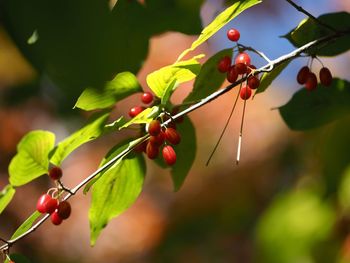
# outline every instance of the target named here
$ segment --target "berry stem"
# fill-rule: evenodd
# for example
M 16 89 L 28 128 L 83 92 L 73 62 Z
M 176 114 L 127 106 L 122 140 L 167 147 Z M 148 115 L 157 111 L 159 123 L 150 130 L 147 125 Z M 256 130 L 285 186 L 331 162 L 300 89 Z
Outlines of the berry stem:
M 241 82 L 239 90 L 235 99 L 235 101 L 233 105 L 230 113 L 223 130 L 222 131 L 218 140 L 207 161 L 206 164 L 206 166 L 208 166 L 219 145 L 224 134 L 227 128 L 234 111 L 235 108 L 239 97 L 240 95 L 240 91 L 242 87 L 242 83 Z
M 242 139 L 243 133 L 243 129 L 245 113 L 246 105 L 247 100 L 244 100 L 243 109 L 242 117 L 241 121 L 239 137 L 237 150 L 236 165 L 238 165 L 240 160 L 241 146 Z

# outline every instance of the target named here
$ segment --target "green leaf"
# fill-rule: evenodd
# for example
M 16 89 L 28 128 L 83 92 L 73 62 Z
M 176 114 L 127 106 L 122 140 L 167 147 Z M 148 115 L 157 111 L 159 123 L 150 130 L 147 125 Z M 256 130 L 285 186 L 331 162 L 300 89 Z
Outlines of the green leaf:
M 188 60 L 174 63 L 174 64 L 164 67 L 152 73 L 147 76 L 147 83 L 157 97 L 161 98 L 163 104 L 167 103 L 172 93 L 177 87 L 180 84 L 194 79 L 199 72 L 201 67 L 200 63 L 197 61 L 205 55 L 198 55 Z
M 281 116 L 289 127 L 294 130 L 305 130 L 315 128 L 335 120 L 341 118 L 350 113 L 350 84 L 348 81 L 337 79 L 333 79 L 331 87 L 325 87 L 318 85 L 317 89 L 310 92 L 304 88 L 295 93 L 290 101 L 285 105 L 279 108 Z
M 178 191 L 181 187 L 185 180 L 191 168 L 195 158 L 197 144 L 195 130 L 194 126 L 188 117 L 184 118 L 184 122 L 178 125 L 177 131 L 182 135 L 181 139 L 182 139 L 180 144 L 174 147 L 175 152 L 176 150 L 177 159 L 176 164 L 172 166 L 171 170 L 171 174 L 173 182 L 174 187 L 174 191 Z
M 301 21 L 299 25 L 285 36 L 295 47 L 299 47 L 305 44 L 314 40 L 334 33 L 334 32 L 320 25 L 313 20 L 309 18 Z M 328 44 L 323 47 L 319 48 L 312 49 L 308 52 L 311 54 L 321 56 L 333 56 L 338 55 L 350 49 L 350 38 L 349 33 Z M 338 30 L 345 30 L 350 28 L 350 14 L 345 12 L 339 12 L 337 13 L 332 13 L 321 15 L 318 19 L 326 24 L 327 24 Z
M 109 112 L 103 111 L 105 112 L 100 112 L 93 115 L 85 126 L 68 137 L 59 143 L 52 152 L 51 155 L 50 162 L 58 166 L 62 163 L 62 162 L 69 154 L 82 145 L 97 138 L 103 133 L 106 122 L 109 116 Z
M 37 130 L 29 133 L 21 140 L 17 147 L 17 153 L 11 161 L 9 167 L 10 183 L 14 186 L 18 186 L 23 185 L 35 179 L 48 172 L 49 160 L 48 156 L 50 152 L 54 146 L 55 135 L 52 133 L 47 131 Z
M 312 262 L 304 259 L 311 257 L 315 245 L 326 240 L 332 232 L 333 226 L 335 222 L 335 214 L 330 205 L 319 197 L 317 193 L 301 189 L 300 190 L 282 195 L 272 202 L 270 206 L 263 214 L 257 227 L 257 246 L 259 254 L 259 262 L 279 263 L 284 262 Z
M 111 123 L 105 125 L 103 133 L 107 133 L 117 131 L 124 125 L 127 123 L 126 119 L 122 116 L 116 120 Z
M 140 113 L 132 119 L 124 124 L 118 129 L 122 129 L 134 124 L 143 124 L 151 122 L 159 113 L 159 108 L 158 106 L 154 106 L 146 109 Z
M 98 89 L 90 88 L 85 89 L 78 99 L 74 107 L 89 111 L 90 110 L 103 109 L 108 108 L 112 106 L 119 101 L 137 92 L 141 92 L 142 90 L 135 75 L 129 72 L 119 73 L 112 81 L 107 82 L 102 90 Z
M 279 65 L 270 72 L 265 72 L 262 76 L 260 80 L 260 84 L 255 94 L 258 94 L 264 92 L 272 83 L 280 74 L 289 64 L 291 61 L 292 60 L 288 60 Z
M 141 192 L 144 180 L 146 169 L 144 159 L 142 155 L 129 155 L 129 156 L 120 161 L 105 172 L 97 182 L 93 185 L 92 192 L 92 201 L 89 213 L 91 240 L 91 245 L 94 245 L 100 233 L 107 225 L 110 220 L 123 212 L 134 203 Z M 120 150 L 116 148 L 115 153 L 110 153 L 109 159 L 116 155 Z
M 179 57 L 178 60 L 181 60 L 185 55 L 191 51 L 195 50 L 196 48 L 207 40 L 217 32 L 229 22 L 238 15 L 245 10 L 261 2 L 260 0 L 240 0 L 235 3 L 231 6 L 226 9 L 221 13 L 206 27 L 202 31 L 198 39 L 192 43 L 191 47 L 183 52 Z
M 14 239 L 18 237 L 30 229 L 34 223 L 41 215 L 42 214 L 37 211 L 36 211 L 22 223 L 20 227 L 15 231 L 11 238 L 12 239 Z
M 7 185 L 0 193 L 0 214 L 1 214 L 10 202 L 12 199 L 16 191 L 11 185 Z
M 185 102 L 197 101 L 206 97 L 218 89 L 222 84 L 226 78 L 226 74 L 220 73 L 217 69 L 217 65 L 221 58 L 225 56 L 232 56 L 232 49 L 226 49 L 217 53 L 207 60 L 203 65 L 195 81 L 193 90 L 187 97 L 184 101 Z
M 24 256 L 20 254 L 11 254 L 10 256 L 11 260 L 15 262 L 16 263 L 31 263 L 31 261 L 27 258 Z M 9 263 L 9 261 L 7 258 L 4 263 Z

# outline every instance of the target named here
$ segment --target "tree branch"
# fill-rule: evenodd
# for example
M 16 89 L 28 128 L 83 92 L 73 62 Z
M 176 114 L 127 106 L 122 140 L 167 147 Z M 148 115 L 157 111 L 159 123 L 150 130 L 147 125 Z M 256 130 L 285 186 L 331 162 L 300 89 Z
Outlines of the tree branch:
M 297 49 L 276 59 L 271 61 L 260 68 L 255 70 L 253 74 L 258 74 L 264 72 L 269 72 L 285 61 L 296 57 L 310 49 L 335 40 L 342 36 L 350 33 L 350 28 L 349 30 L 343 31 L 312 41 Z M 67 193 L 62 200 L 63 201 L 68 200 L 72 195 L 76 194 L 79 190 L 90 182 L 99 174 L 109 168 L 119 160 L 123 158 L 135 149 L 140 144 L 149 138 L 149 134 L 147 134 L 140 138 L 139 137 L 139 142 L 132 146 L 127 148 L 86 178 L 72 189 L 64 188 Z M 172 121 L 177 119 L 207 104 L 228 92 L 236 86 L 246 81 L 248 76 L 246 76 L 222 89 L 215 92 L 184 110 L 176 114 L 162 124 L 163 127 L 167 125 Z M 0 247 L 1 252 L 8 250 L 10 246 L 22 239 L 33 232 L 45 222 L 51 215 L 46 214 L 28 230 L 16 238 L 8 240 L 1 240 L 6 243 Z
M 300 6 L 299 6 L 291 0 L 286 0 L 287 2 L 300 12 L 303 13 L 320 25 L 334 32 L 338 32 L 338 30 L 331 26 L 321 21 Z

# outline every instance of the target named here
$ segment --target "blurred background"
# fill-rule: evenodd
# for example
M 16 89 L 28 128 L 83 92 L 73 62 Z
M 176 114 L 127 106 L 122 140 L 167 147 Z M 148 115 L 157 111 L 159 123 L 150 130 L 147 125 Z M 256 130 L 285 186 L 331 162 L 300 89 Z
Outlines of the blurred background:
M 306 58 L 300 58 L 292 63 L 266 92 L 257 96 L 247 104 L 241 160 L 239 166 L 234 165 L 243 104 L 239 104 L 221 144 L 209 167 L 205 164 L 224 126 L 237 91 L 233 91 L 188 115 L 195 123 L 198 147 L 195 162 L 182 188 L 174 194 L 168 170 L 159 168 L 154 162 L 147 160 L 147 175 L 144 189 L 138 201 L 123 214 L 109 223 L 92 249 L 89 244 L 88 209 L 91 196 L 80 193 L 71 199 L 73 211 L 71 218 L 58 228 L 48 222 L 13 247 L 12 252 L 24 254 L 35 263 L 50 262 L 89 263 L 101 261 L 109 263 L 120 262 L 132 263 L 147 262 L 264 262 L 273 263 L 350 262 L 350 153 L 350 118 L 344 118 L 320 128 L 306 132 L 291 131 L 284 123 L 275 107 L 285 104 L 300 87 L 296 81 L 297 70 L 308 62 Z M 16 150 L 16 145 L 24 134 L 33 129 L 43 129 L 55 132 L 59 141 L 81 126 L 86 118 L 86 113 L 71 108 L 82 89 L 74 88 L 109 79 L 117 72 L 129 69 L 136 73 L 144 89 L 148 89 L 145 79 L 150 72 L 174 62 L 180 53 L 196 39 L 195 35 L 232 1 L 209 0 L 205 1 L 165 1 L 157 6 L 156 1 L 144 1 L 152 8 L 162 8 L 156 18 L 149 16 L 143 21 L 137 19 L 139 13 L 120 16 L 125 25 L 116 39 L 110 38 L 111 28 L 104 29 L 109 20 L 102 17 L 115 3 L 83 5 L 84 1 L 52 3 L 17 1 L 3 1 L 0 20 L 0 189 L 8 183 L 7 167 Z M 294 49 L 288 41 L 280 37 L 296 26 L 305 17 L 284 1 L 266 0 L 263 4 L 253 7 L 232 21 L 197 51 L 211 55 L 232 45 L 226 38 L 226 30 L 233 26 L 241 32 L 241 43 L 262 51 L 272 59 Z M 130 130 L 118 134 L 110 135 L 80 148 L 63 163 L 64 183 L 72 187 L 95 170 L 101 159 L 110 148 L 126 137 L 135 134 Z M 9 238 L 14 231 L 35 209 L 36 200 L 50 185 L 49 179 L 43 177 L 19 189 L 10 205 L 0 216 L 0 237 Z M 329 12 L 350 11 L 350 2 L 343 0 L 300 1 L 299 4 L 316 16 Z M 349 80 L 350 52 L 335 58 L 321 58 L 322 62 L 331 69 L 334 76 Z M 176 8 L 184 8 L 182 20 L 198 18 L 190 27 L 185 23 L 173 27 L 167 19 L 176 14 L 172 2 L 180 3 Z M 114 116 L 126 115 L 130 107 L 139 103 L 139 94 L 120 102 L 114 111 Z M 173 103 L 180 103 L 190 90 L 191 83 L 182 86 L 174 93 Z M 140 51 L 125 58 L 118 50 L 119 45 L 129 45 Z M 51 13 L 35 16 L 35 4 L 45 5 Z M 26 43 L 34 32 L 32 28 L 40 28 L 38 44 Z M 88 31 L 75 35 L 74 24 L 88 23 Z M 265 62 L 252 54 L 255 66 L 262 66 Z M 151 22 L 159 26 L 154 31 L 144 34 Z M 87 41 L 81 46 L 74 40 L 79 37 Z M 65 47 L 59 44 L 62 38 L 70 39 Z M 137 30 L 131 39 L 127 38 L 130 29 Z M 121 4 L 135 5 L 134 1 L 120 1 Z M 112 52 L 105 55 L 106 42 Z M 56 29 L 54 38 L 49 38 L 51 31 Z M 135 63 L 140 57 L 145 59 L 139 64 Z M 315 72 L 321 66 L 314 63 Z M 46 29 L 42 21 L 48 21 Z M 122 66 L 113 63 L 117 59 Z M 72 29 L 63 26 L 72 24 Z

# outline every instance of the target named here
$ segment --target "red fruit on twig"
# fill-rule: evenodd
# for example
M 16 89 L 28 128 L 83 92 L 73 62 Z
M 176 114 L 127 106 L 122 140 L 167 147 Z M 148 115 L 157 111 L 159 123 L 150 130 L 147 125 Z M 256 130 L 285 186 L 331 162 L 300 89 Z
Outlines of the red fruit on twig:
M 217 67 L 219 71 L 219 72 L 224 73 L 228 71 L 230 69 L 231 65 L 231 58 L 228 56 L 226 56 L 222 58 L 218 63 Z
M 37 203 L 37 211 L 41 213 L 47 213 L 46 206 L 45 206 L 48 201 L 52 199 L 52 197 L 51 196 L 47 194 L 44 194 L 40 196 Z
M 319 73 L 320 81 L 320 83 L 323 85 L 329 87 L 327 86 L 331 86 L 333 78 L 331 73 L 329 69 L 325 67 L 324 67 L 322 68 L 321 69 Z
M 251 96 L 252 92 L 250 88 L 247 86 L 246 86 L 242 88 L 240 92 L 240 95 L 241 99 L 246 100 L 248 100 Z
M 129 116 L 132 118 L 136 117 L 137 115 L 141 113 L 144 109 L 145 108 L 140 106 L 136 106 L 132 108 L 131 108 L 129 112 Z
M 157 120 L 153 120 L 149 123 L 148 130 L 149 134 L 153 136 L 157 136 L 161 131 L 161 123 Z
M 46 213 L 49 213 L 50 214 L 54 212 L 58 207 L 58 200 L 53 198 L 52 198 L 46 202 L 45 205 Z
M 238 54 L 235 60 L 235 65 L 240 64 L 238 63 L 242 63 L 246 65 L 246 66 L 250 66 L 251 62 L 250 56 L 246 53 L 244 52 L 242 52 Z
M 305 88 L 310 91 L 311 91 L 315 89 L 316 89 L 317 85 L 317 78 L 315 74 L 311 72 L 308 75 L 308 76 L 305 83 Z
M 175 129 L 171 128 L 167 128 L 165 131 L 165 137 L 168 142 L 175 145 L 179 144 L 181 140 L 181 136 L 180 135 Z
M 49 175 L 52 180 L 59 180 L 62 176 L 63 173 L 61 168 L 56 166 L 52 167 L 49 171 Z
M 149 159 L 153 159 L 157 158 L 157 157 L 159 154 L 159 146 L 157 146 L 149 142 L 148 143 L 146 149 L 146 153 Z
M 250 76 L 248 79 L 248 86 L 252 89 L 256 89 L 258 88 L 260 84 L 260 80 L 255 76 Z
M 174 165 L 176 162 L 176 154 L 172 146 L 168 145 L 163 148 L 162 153 L 164 160 L 168 165 Z
M 51 221 L 54 225 L 59 225 L 61 224 L 63 220 L 59 215 L 57 211 L 54 211 L 51 215 L 50 217 Z
M 144 92 L 141 97 L 141 101 L 145 104 L 149 104 L 152 103 L 152 102 L 154 98 L 152 93 L 148 92 Z
M 297 82 L 302 85 L 306 83 L 308 76 L 310 72 L 310 71 L 309 67 L 305 66 L 303 67 L 299 70 L 299 71 L 297 75 Z
M 57 209 L 57 213 L 60 218 L 64 220 L 65 219 L 69 218 L 69 217 L 71 213 L 71 207 L 69 203 L 70 202 L 64 201 L 62 202 L 60 202 Z
M 237 42 L 238 41 L 240 37 L 240 32 L 236 29 L 232 28 L 228 30 L 227 33 L 227 38 L 232 41 L 235 42 Z

